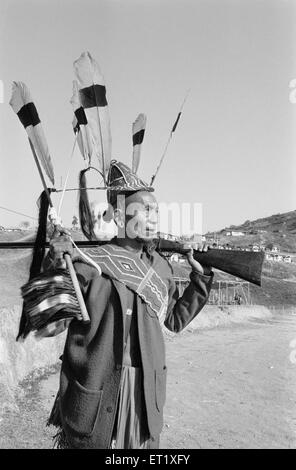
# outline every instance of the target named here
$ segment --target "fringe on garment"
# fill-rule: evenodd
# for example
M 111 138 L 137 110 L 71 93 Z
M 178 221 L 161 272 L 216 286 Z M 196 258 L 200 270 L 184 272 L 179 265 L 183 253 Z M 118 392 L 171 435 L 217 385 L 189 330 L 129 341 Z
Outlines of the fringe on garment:
M 40 273 L 43 260 L 44 260 L 47 226 L 47 222 L 49 203 L 46 192 L 44 190 L 41 194 L 37 204 L 39 205 L 38 228 L 37 233 L 34 245 L 32 261 L 31 260 L 30 270 L 29 281 Z M 24 301 L 23 305 L 18 334 L 16 340 L 25 339 L 30 331 L 30 327 L 28 324 L 26 314 L 26 306 Z M 52 189 L 48 188 L 49 195 Z
M 53 449 L 70 449 L 70 447 L 66 437 L 66 435 L 63 429 L 62 429 L 54 436 L 53 437 Z
M 60 396 L 59 392 L 58 391 L 51 411 L 51 412 L 46 424 L 48 426 L 52 425 L 56 427 L 62 427 L 62 422 L 61 422 L 59 406 Z
M 26 332 L 37 330 L 38 331 L 46 327 L 50 324 L 62 320 L 76 318 L 81 319 L 81 314 L 75 291 L 70 277 L 67 271 L 63 270 L 56 270 L 49 272 L 40 274 L 32 279 L 26 284 L 21 289 L 24 302 L 23 312 L 26 319 Z
M 57 428 L 58 428 L 58 432 L 53 436 L 53 448 L 56 449 L 69 449 L 70 447 L 65 432 L 62 427 L 62 424 L 60 414 L 59 404 L 60 396 L 59 392 L 58 391 L 49 417 L 47 421 L 46 426 L 53 426 Z

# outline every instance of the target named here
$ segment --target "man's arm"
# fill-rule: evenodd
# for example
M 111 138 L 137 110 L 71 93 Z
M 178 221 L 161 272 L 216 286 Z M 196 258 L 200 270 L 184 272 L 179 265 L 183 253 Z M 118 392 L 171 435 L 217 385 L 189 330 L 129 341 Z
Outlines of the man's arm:
M 65 230 L 60 233 L 57 229 L 50 241 L 50 247 L 48 252 L 42 263 L 42 271 L 45 272 L 52 271 L 56 269 L 66 269 L 66 263 L 63 257 L 65 253 L 67 253 L 75 257 L 75 250 L 73 250 L 72 244 Z M 56 336 L 62 333 L 67 330 L 71 323 L 73 319 L 69 318 L 63 319 L 63 318 L 53 322 L 49 323 L 43 328 L 36 331 L 35 335 L 40 339 L 45 337 L 49 337 Z M 84 287 L 80 285 L 81 290 Z
M 49 243 L 49 250 L 43 262 L 42 268 L 44 272 L 55 269 L 66 269 L 66 263 L 63 256 L 67 253 L 73 258 L 75 255 L 76 250 L 73 249 L 72 243 L 69 237 L 69 232 L 65 229 L 59 229 L 57 227 Z
M 212 284 L 213 274 L 210 268 L 201 266 L 193 257 L 192 249 L 188 252 L 187 257 L 188 261 L 192 269 L 190 276 L 190 283 L 184 292 L 181 298 L 179 296 L 179 291 L 173 279 L 172 278 L 169 290 L 169 300 L 168 309 L 164 325 L 170 330 L 174 332 L 181 332 L 195 317 L 199 313 L 206 303 L 208 299 Z M 201 248 L 204 251 L 208 248 Z
M 211 288 L 213 277 L 213 272 L 209 275 L 200 274 L 200 273 L 192 271 L 190 275 L 190 283 L 184 292 L 182 297 L 179 298 L 179 292 L 174 281 L 172 279 L 169 295 L 169 301 L 168 310 L 164 324 L 168 329 L 174 332 L 180 332 L 190 323 L 201 310 L 207 302 Z

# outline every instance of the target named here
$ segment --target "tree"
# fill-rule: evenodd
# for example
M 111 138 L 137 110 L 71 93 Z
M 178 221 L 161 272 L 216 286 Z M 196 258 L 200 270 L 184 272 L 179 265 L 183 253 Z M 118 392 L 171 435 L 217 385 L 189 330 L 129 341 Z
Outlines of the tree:
M 76 215 L 74 215 L 72 221 L 72 226 L 73 230 L 76 230 L 76 226 L 78 225 L 78 219 Z
M 23 227 L 26 231 L 30 226 L 30 222 L 28 221 L 22 221 L 20 225 L 22 229 Z

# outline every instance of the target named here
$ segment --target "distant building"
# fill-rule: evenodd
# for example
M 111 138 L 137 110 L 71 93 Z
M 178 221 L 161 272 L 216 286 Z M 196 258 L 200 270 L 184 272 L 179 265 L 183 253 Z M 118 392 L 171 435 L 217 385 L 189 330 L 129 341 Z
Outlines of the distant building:
M 265 258 L 266 256 L 266 260 L 274 262 L 279 262 L 292 263 L 292 259 L 290 255 L 282 255 L 275 253 L 277 254 L 271 253 L 266 253 Z
M 206 238 L 199 234 L 193 234 L 191 235 L 183 235 L 179 237 L 180 241 L 182 242 L 195 244 L 199 244 L 202 243 L 202 238 Z
M 195 243 L 201 244 L 199 243 L 205 242 L 205 237 L 199 234 L 195 234 L 191 237 L 191 241 L 193 241 Z
M 285 256 L 283 257 L 283 261 L 287 263 L 291 263 L 292 261 L 292 259 L 290 255 Z
M 176 241 L 180 238 L 179 237 L 175 236 L 174 235 L 162 232 L 158 232 L 157 235 L 158 237 L 166 240 Z
M 166 239 L 173 241 L 177 241 L 179 237 L 176 236 L 171 234 L 167 234 L 168 238 Z
M 271 249 L 271 252 L 275 253 L 279 251 L 279 250 L 277 246 L 273 246 Z
M 177 262 L 178 264 L 179 260 L 179 255 L 177 253 L 173 253 L 170 257 L 170 262 Z
M 282 255 L 276 254 L 274 256 L 274 260 L 279 262 L 284 260 L 283 259 L 284 257 Z
M 226 231 L 225 235 L 228 236 L 244 236 L 245 234 L 245 232 L 241 231 L 233 230 L 229 230 L 227 231 Z
M 215 245 L 213 244 L 217 245 L 217 240 L 212 237 L 206 237 L 206 240 L 205 240 L 207 244 L 211 245 Z

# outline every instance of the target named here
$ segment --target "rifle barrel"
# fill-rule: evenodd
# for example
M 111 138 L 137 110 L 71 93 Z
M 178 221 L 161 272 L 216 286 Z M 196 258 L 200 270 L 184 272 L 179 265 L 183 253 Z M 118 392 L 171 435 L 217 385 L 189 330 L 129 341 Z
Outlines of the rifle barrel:
M 245 280 L 259 286 L 261 286 L 262 267 L 265 256 L 263 252 L 257 252 L 237 250 L 227 250 L 212 248 L 205 252 L 194 250 L 193 256 L 201 265 L 213 267 L 227 273 Z M 184 249 L 182 245 L 178 242 L 160 239 L 157 247 L 162 251 L 167 252 L 172 252 L 184 254 L 188 253 L 188 249 Z

